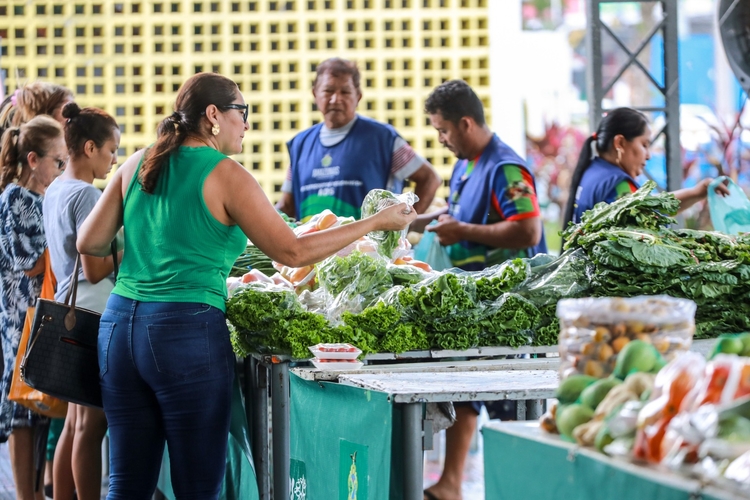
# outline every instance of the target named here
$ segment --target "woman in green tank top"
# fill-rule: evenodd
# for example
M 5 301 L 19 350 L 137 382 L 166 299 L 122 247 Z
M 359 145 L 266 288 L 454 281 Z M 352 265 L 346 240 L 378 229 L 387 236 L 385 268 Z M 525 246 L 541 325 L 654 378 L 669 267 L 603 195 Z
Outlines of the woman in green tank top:
M 98 347 L 104 409 L 110 426 L 110 498 L 149 499 L 154 492 L 165 441 L 170 451 L 172 484 L 177 497 L 217 498 L 224 478 L 234 361 L 224 314 L 226 279 L 232 264 L 246 246 L 247 237 L 273 260 L 293 268 L 319 262 L 373 230 L 403 230 L 417 215 L 403 203 L 357 222 L 299 237 L 283 222 L 252 175 L 229 156 L 240 152 L 247 125 L 248 107 L 234 82 L 217 74 L 201 73 L 187 80 L 177 96 L 174 113 L 162 121 L 155 145 L 135 154 L 119 168 L 79 233 L 77 244 L 80 253 L 104 256 L 121 226 L 127 234 L 123 259 L 116 285 L 101 320 Z

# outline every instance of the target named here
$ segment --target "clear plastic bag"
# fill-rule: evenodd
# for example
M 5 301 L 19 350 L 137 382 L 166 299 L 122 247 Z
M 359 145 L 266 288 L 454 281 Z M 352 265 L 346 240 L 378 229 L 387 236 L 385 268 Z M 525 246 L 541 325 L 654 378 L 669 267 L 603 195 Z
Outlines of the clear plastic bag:
M 530 267 L 528 278 L 513 291 L 532 301 L 538 308 L 555 303 L 563 297 L 581 297 L 590 289 L 591 278 L 593 274 L 593 265 L 582 248 L 573 250 L 568 250 L 556 259 L 541 265 Z
M 414 248 L 414 258 L 427 263 L 436 271 L 441 271 L 453 267 L 452 263 L 446 249 L 440 244 L 436 234 L 430 231 L 425 231 L 419 243 Z M 429 225 L 435 225 L 438 222 L 434 222 Z
M 715 230 L 729 234 L 736 234 L 750 232 L 750 201 L 742 189 L 730 178 L 725 176 L 722 176 L 715 179 L 708 187 L 708 204 L 712 223 Z M 727 182 L 727 187 L 730 193 L 728 196 L 723 196 L 715 192 L 716 187 L 723 182 Z
M 339 321 L 342 313 L 346 311 L 358 313 L 376 301 L 378 297 L 393 286 L 393 280 L 387 268 L 388 261 L 380 256 L 365 255 L 358 251 L 354 251 L 346 257 L 331 256 L 317 266 L 317 275 L 320 286 L 329 296 L 329 305 L 325 313 L 329 320 L 335 323 Z
M 673 418 L 677 415 L 684 400 L 691 388 L 695 386 L 703 375 L 705 360 L 702 355 L 692 352 L 687 352 L 677 357 L 659 372 L 655 380 L 654 387 L 650 400 L 639 413 L 638 422 L 638 431 L 634 451 L 634 457 L 654 463 L 660 462 L 675 444 L 671 441 L 663 442 L 668 426 Z
M 401 203 L 406 203 L 413 211 L 413 206 L 419 199 L 413 192 L 409 192 L 398 195 L 386 190 L 378 189 L 373 189 L 364 198 L 361 208 L 361 214 L 362 218 L 366 218 L 391 206 Z M 395 250 L 399 248 L 399 243 L 402 238 L 406 242 L 407 229 L 400 231 L 372 231 L 368 236 L 378 243 L 378 251 L 384 256 L 391 259 Z
M 692 301 L 664 296 L 645 296 L 630 298 L 595 298 L 563 299 L 558 302 L 557 313 L 561 327 L 559 339 L 562 379 L 572 374 L 581 373 L 598 377 L 605 377 L 613 373 L 619 353 L 633 340 L 643 341 L 643 349 L 657 349 L 656 358 L 663 356 L 668 362 L 679 353 L 689 350 L 695 328 L 694 320 L 696 304 Z M 650 371 L 639 366 L 638 371 Z

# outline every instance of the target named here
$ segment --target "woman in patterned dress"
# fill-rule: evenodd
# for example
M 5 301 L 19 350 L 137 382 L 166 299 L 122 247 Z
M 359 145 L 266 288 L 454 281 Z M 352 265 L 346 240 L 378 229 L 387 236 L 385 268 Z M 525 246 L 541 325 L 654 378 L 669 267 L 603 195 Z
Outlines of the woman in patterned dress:
M 8 128 L 2 136 L 0 154 L 0 331 L 4 364 L 0 393 L 0 442 L 8 441 L 18 500 L 44 499 L 42 489 L 34 491 L 34 429 L 44 418 L 21 406 L 8 400 L 9 389 L 27 308 L 33 306 L 40 292 L 44 269 L 43 253 L 46 247 L 42 215 L 42 200 L 47 187 L 64 169 L 68 157 L 62 126 L 50 116 L 37 116 L 22 126 Z

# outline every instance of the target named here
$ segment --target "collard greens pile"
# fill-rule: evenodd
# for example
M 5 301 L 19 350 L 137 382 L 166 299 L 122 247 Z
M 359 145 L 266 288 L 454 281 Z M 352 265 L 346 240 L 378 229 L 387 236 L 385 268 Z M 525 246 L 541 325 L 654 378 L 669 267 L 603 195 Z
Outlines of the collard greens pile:
M 366 352 L 400 352 L 432 348 L 461 350 L 478 346 L 556 345 L 559 326 L 554 309 L 561 298 L 592 296 L 628 296 L 664 294 L 696 301 L 697 337 L 711 337 L 750 329 L 750 236 L 729 236 L 722 233 L 669 228 L 680 203 L 669 193 L 651 195 L 655 183 L 647 182 L 640 190 L 609 205 L 601 203 L 585 214 L 580 224 L 570 227 L 563 234 L 567 244 L 561 257 L 540 256 L 530 259 L 517 259 L 472 274 L 455 269 L 430 274 L 409 266 L 392 266 L 382 256 L 353 253 L 346 257 L 331 257 L 317 267 L 327 311 L 308 312 L 293 292 L 275 290 L 272 286 L 253 286 L 240 290 L 227 302 L 227 316 L 232 326 L 232 338 L 236 353 L 267 352 L 291 355 L 299 359 L 311 356 L 306 347 L 321 342 L 350 342 Z

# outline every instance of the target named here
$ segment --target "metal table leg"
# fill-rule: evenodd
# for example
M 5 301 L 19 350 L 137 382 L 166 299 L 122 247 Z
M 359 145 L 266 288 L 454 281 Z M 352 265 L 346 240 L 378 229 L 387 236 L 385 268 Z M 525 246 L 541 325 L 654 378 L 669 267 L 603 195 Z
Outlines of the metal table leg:
M 272 416 L 273 481 L 273 492 L 272 497 L 276 499 L 284 499 L 289 498 L 290 454 L 290 407 L 289 362 L 273 363 L 271 372 Z
M 246 361 L 246 386 L 249 393 L 247 400 L 251 402 L 250 415 L 253 455 L 259 491 L 261 500 L 272 500 L 269 457 L 269 427 L 268 398 L 269 394 L 268 385 L 268 366 L 251 356 Z
M 517 415 L 516 420 L 520 421 L 531 420 L 538 420 L 545 411 L 545 404 L 544 400 L 517 400 Z
M 544 413 L 544 400 L 526 400 L 526 420 L 538 420 Z
M 403 405 L 402 428 L 404 467 L 403 485 L 404 491 L 403 500 L 423 500 L 423 451 L 422 428 L 422 403 L 409 403 Z

